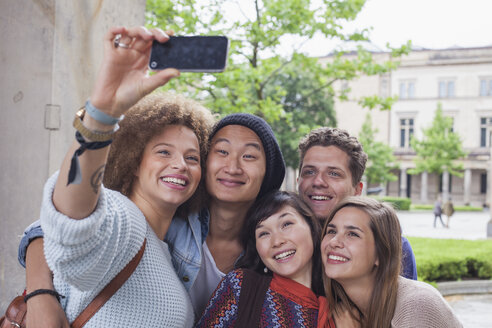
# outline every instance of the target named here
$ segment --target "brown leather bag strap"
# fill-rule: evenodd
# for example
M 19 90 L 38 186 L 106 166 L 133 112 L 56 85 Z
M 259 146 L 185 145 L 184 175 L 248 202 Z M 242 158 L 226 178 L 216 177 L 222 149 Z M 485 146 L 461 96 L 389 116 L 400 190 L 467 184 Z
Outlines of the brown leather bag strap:
M 138 253 L 134 257 L 111 281 L 93 300 L 76 318 L 71 325 L 72 328 L 79 328 L 83 327 L 92 316 L 110 299 L 132 274 L 135 270 L 139 263 L 144 253 L 145 248 L 146 244 L 146 239 L 145 239 Z

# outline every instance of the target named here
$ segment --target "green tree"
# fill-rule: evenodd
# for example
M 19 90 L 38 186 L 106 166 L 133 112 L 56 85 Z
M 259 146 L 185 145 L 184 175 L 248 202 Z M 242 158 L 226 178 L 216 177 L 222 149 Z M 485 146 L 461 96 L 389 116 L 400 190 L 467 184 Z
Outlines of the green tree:
M 456 160 L 465 157 L 466 153 L 462 150 L 462 143 L 458 134 L 453 132 L 453 119 L 449 117 L 444 117 L 442 111 L 441 104 L 438 105 L 432 124 L 429 128 L 423 129 L 423 136 L 422 141 L 412 137 L 411 144 L 416 153 L 414 161 L 417 168 L 409 170 L 409 174 L 417 174 L 426 171 L 430 173 L 435 173 L 440 174 L 446 171 L 455 176 L 462 176 L 463 165 Z
M 399 168 L 399 166 L 393 154 L 392 148 L 381 142 L 375 140 L 375 135 L 378 131 L 378 129 L 373 127 L 370 113 L 367 113 L 366 117 L 359 134 L 359 140 L 368 156 L 368 162 L 366 166 L 365 174 L 367 181 L 367 185 L 385 183 L 391 181 L 395 181 L 397 177 L 392 171 Z
M 276 98 L 275 93 L 280 92 L 284 94 L 280 102 L 284 111 L 290 115 L 285 116 L 276 121 L 272 122 L 272 127 L 276 134 L 282 150 L 287 165 L 291 167 L 297 167 L 299 159 L 297 148 L 299 140 L 312 129 L 319 126 L 336 126 L 336 119 L 333 107 L 333 97 L 328 93 L 318 91 L 319 86 L 324 84 L 325 76 L 319 72 L 306 69 L 310 61 L 315 61 L 318 59 L 311 59 L 301 66 L 289 66 L 281 73 L 276 76 L 266 89 L 266 94 Z M 295 122 L 295 124 L 290 124 L 290 122 Z
M 340 41 L 359 41 L 367 39 L 367 29 L 349 34 L 342 32 L 342 26 L 345 22 L 352 21 L 363 7 L 365 0 L 267 0 L 242 1 L 222 0 L 204 1 L 188 0 L 147 0 L 147 26 L 173 30 L 182 35 L 200 34 L 204 35 L 223 34 L 231 38 L 227 70 L 219 74 L 184 74 L 178 79 L 172 81 L 171 87 L 196 99 L 201 99 L 209 108 L 218 113 L 247 112 L 259 115 L 276 127 L 275 132 L 281 141 L 283 152 L 288 155 L 289 164 L 293 165 L 291 155 L 296 149 L 299 134 L 321 125 L 336 125 L 333 108 L 326 98 L 337 96 L 344 98 L 345 92 L 337 93 L 332 84 L 338 80 L 352 80 L 363 74 L 373 75 L 383 73 L 397 66 L 395 61 L 380 63 L 374 61 L 371 54 L 359 47 L 356 55 L 348 57 L 341 52 L 333 54 L 327 62 L 322 64 L 315 58 L 309 58 L 302 50 L 302 44 L 317 35 Z M 362 104 L 371 108 L 376 107 L 386 109 L 391 105 L 391 100 L 368 97 L 360 100 Z M 239 14 L 232 17 L 224 15 L 224 8 L 235 6 Z M 408 51 L 409 45 L 391 51 L 395 57 Z M 287 39 L 296 39 L 294 45 L 287 49 L 280 42 Z M 318 105 L 319 114 L 311 115 Z M 301 92 L 296 87 L 310 88 Z M 310 114 L 313 120 L 307 119 Z M 297 81 L 290 80 L 298 77 Z

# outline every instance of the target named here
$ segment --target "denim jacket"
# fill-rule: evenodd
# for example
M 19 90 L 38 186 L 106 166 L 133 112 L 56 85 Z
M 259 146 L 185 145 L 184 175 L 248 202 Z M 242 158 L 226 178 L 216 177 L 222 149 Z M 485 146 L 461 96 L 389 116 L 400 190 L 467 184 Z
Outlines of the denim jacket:
M 202 211 L 189 215 L 187 220 L 177 217 L 173 218 L 168 231 L 165 237 L 165 241 L 168 245 L 172 258 L 173 265 L 178 276 L 181 280 L 188 292 L 193 284 L 198 274 L 202 260 L 202 245 L 208 233 L 209 227 L 209 211 L 205 209 Z M 35 239 L 43 236 L 43 232 L 40 225 L 40 221 L 38 220 L 26 228 L 18 249 L 18 259 L 21 265 L 25 267 L 25 260 L 27 248 L 30 242 Z
M 193 285 L 198 274 L 202 260 L 202 245 L 205 241 L 209 228 L 210 215 L 206 208 L 197 213 L 193 213 L 188 216 L 188 220 L 174 217 L 165 237 L 165 241 L 168 245 L 172 257 L 172 261 L 176 272 L 188 292 Z

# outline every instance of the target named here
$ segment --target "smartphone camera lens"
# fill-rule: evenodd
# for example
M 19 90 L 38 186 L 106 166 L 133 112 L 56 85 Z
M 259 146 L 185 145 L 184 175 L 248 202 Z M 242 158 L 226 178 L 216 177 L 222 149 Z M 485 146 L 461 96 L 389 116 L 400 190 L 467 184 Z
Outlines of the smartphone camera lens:
M 150 67 L 152 68 L 156 68 L 157 66 L 157 62 L 153 61 L 150 63 Z

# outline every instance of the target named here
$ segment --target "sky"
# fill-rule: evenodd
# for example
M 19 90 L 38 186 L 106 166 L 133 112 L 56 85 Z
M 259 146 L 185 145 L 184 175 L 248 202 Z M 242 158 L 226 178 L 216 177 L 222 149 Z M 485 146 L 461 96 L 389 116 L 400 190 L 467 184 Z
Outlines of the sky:
M 371 32 L 373 43 L 381 47 L 388 41 L 394 45 L 403 43 L 410 38 L 414 45 L 430 48 L 443 48 L 457 45 L 470 47 L 492 45 L 492 0 L 368 0 L 357 19 L 357 24 L 366 25 L 371 25 L 375 28 Z
M 412 46 L 434 49 L 448 48 L 456 46 L 467 47 L 476 47 L 492 45 L 492 0 L 367 0 L 366 4 L 354 22 L 347 25 L 347 31 L 357 28 L 372 27 L 370 34 L 371 41 L 378 48 L 385 51 L 387 42 L 394 47 L 402 45 L 408 40 L 412 40 Z M 312 55 L 321 56 L 331 51 L 319 46 L 321 40 L 314 40 L 302 47 Z M 326 42 L 328 48 L 334 46 Z

